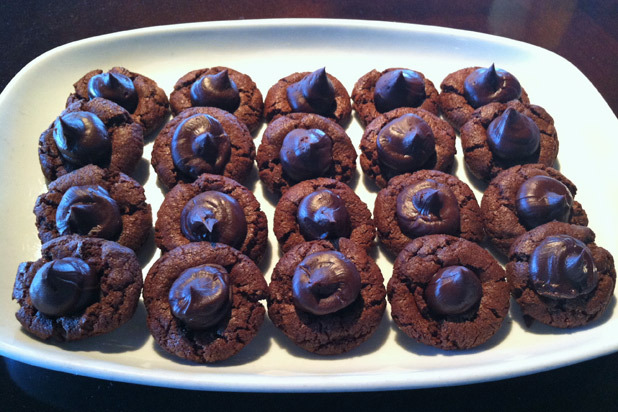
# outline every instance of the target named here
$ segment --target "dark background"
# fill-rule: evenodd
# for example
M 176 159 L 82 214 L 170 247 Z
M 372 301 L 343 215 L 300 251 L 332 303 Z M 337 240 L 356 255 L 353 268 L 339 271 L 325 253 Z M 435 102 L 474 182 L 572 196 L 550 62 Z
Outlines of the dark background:
M 254 1 L 206 1 L 198 2 L 176 1 L 3 1 L 0 6 L 0 91 L 21 68 L 37 56 L 62 44 L 92 36 L 124 30 L 157 25 L 202 21 L 271 18 L 310 17 L 380 20 L 432 25 L 489 33 L 527 42 L 553 51 L 570 61 L 588 77 L 614 111 L 618 114 L 618 1 L 532 0 L 343 1 L 297 0 L 260 2 Z M 0 408 L 4 410 L 97 410 L 122 411 L 152 409 L 197 410 L 237 409 L 272 410 L 308 410 L 313 411 L 343 409 L 374 410 L 449 410 L 453 409 L 500 410 L 543 410 L 618 411 L 618 353 L 556 370 L 513 379 L 455 387 L 402 391 L 334 394 L 248 394 L 187 391 L 148 387 L 81 377 L 45 370 L 2 358 L 0 364 Z M 573 100 L 564 104 L 586 104 L 578 100 L 577 91 L 573 90 Z

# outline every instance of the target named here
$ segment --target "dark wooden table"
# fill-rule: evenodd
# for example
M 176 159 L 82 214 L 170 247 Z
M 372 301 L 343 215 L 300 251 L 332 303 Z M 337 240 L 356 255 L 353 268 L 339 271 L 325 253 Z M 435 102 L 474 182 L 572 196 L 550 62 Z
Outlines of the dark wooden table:
M 65 43 L 97 35 L 148 26 L 201 21 L 302 17 L 361 19 L 404 22 L 449 27 L 499 35 L 534 44 L 553 51 L 569 60 L 589 78 L 616 114 L 618 112 L 618 2 L 610 0 L 562 0 L 540 1 L 519 0 L 357 1 L 299 0 L 259 2 L 246 0 L 222 2 L 208 0 L 200 2 L 154 0 L 150 1 L 26 1 L 9 1 L 0 5 L 0 91 L 26 63 L 42 53 Z M 3 408 L 8 405 L 10 410 L 88 410 L 195 409 L 316 410 L 329 409 L 396 410 L 401 408 L 418 410 L 464 409 L 464 405 L 480 410 L 618 410 L 618 353 L 540 374 L 494 382 L 443 388 L 387 392 L 331 394 L 246 394 L 186 391 L 148 387 L 81 377 L 41 369 L 4 358 L 0 369 L 0 392 Z M 577 93 L 574 89 L 572 104 L 579 104 Z

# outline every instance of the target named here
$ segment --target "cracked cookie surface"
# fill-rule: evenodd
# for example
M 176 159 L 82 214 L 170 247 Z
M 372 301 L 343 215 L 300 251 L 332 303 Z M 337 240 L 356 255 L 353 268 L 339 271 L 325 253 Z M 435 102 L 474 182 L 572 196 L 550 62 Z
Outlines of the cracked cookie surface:
M 192 104 L 191 99 L 191 87 L 201 76 L 208 75 L 213 75 L 221 72 L 227 70 L 230 78 L 236 85 L 238 89 L 240 100 L 239 107 L 232 113 L 240 121 L 246 125 L 250 132 L 254 131 L 259 127 L 261 123 L 264 106 L 262 95 L 250 76 L 230 68 L 219 66 L 209 68 L 205 68 L 191 71 L 180 78 L 174 86 L 174 90 L 170 95 L 170 105 L 175 116 L 184 110 L 191 107 L 197 107 Z
M 155 139 L 152 151 L 151 163 L 161 183 L 169 190 L 179 182 L 190 183 L 197 179 L 182 173 L 175 165 L 172 157 L 171 146 L 172 140 L 177 127 L 185 120 L 193 115 L 204 114 L 214 117 L 221 125 L 224 131 L 229 137 L 231 145 L 231 152 L 230 157 L 223 170 L 222 175 L 233 179 L 239 182 L 246 180 L 253 166 L 255 155 L 255 147 L 252 136 L 246 126 L 233 115 L 221 109 L 210 107 L 195 107 L 184 110 L 165 125 Z
M 489 184 L 483 195 L 481 202 L 481 213 L 486 234 L 491 242 L 500 253 L 507 255 L 510 247 L 516 238 L 527 231 L 518 216 L 516 205 L 518 191 L 523 183 L 534 176 L 547 176 L 558 180 L 568 188 L 574 198 L 577 191 L 576 186 L 556 169 L 540 164 L 529 164 L 527 165 L 515 166 L 499 173 Z M 580 203 L 574 200 L 570 217 L 568 223 L 587 226 L 588 222 L 587 215 Z
M 269 286 L 268 315 L 274 325 L 280 329 L 298 346 L 310 352 L 322 355 L 332 355 L 346 352 L 366 341 L 377 328 L 381 320 L 386 306 L 384 282 L 382 275 L 375 261 L 349 239 L 341 238 L 339 242 L 339 251 L 355 265 L 361 276 L 361 288 L 358 298 L 348 306 L 336 312 L 318 316 L 298 308 L 294 305 L 292 291 L 292 279 L 296 266 L 307 256 L 316 252 L 335 250 L 333 245 L 326 241 L 315 241 L 300 244 L 294 247 L 282 257 L 274 268 Z
M 561 222 L 551 222 L 540 226 L 520 236 L 512 246 L 509 252 L 509 261 L 506 266 L 507 277 L 512 288 L 512 294 L 519 305 L 526 321 L 537 320 L 548 325 L 561 328 L 571 328 L 585 325 L 600 317 L 604 312 L 612 298 L 615 286 L 616 274 L 613 257 L 608 251 L 596 245 L 594 232 L 587 227 Z M 538 294 L 531 285 L 530 274 L 530 258 L 536 247 L 546 238 L 554 235 L 569 235 L 582 242 L 589 248 L 599 277 L 597 285 L 591 292 L 569 299 L 559 299 L 544 297 Z
M 460 134 L 465 163 L 471 173 L 478 178 L 487 181 L 491 180 L 502 171 L 518 164 L 540 163 L 549 166 L 553 166 L 558 154 L 559 142 L 553 119 L 542 107 L 534 105 L 525 105 L 518 101 L 512 101 L 506 104 L 494 103 L 483 106 L 475 111 L 468 122 L 461 127 Z M 502 159 L 493 154 L 489 146 L 487 129 L 492 121 L 505 112 L 509 107 L 533 120 L 538 127 L 540 134 L 540 140 L 539 147 L 536 152 L 525 158 L 513 160 Z
M 460 218 L 459 230 L 455 235 L 474 242 L 483 241 L 484 235 L 479 205 L 474 194 L 467 184 L 452 175 L 438 171 L 428 170 L 422 170 L 411 174 L 397 176 L 390 180 L 388 186 L 379 192 L 375 201 L 373 213 L 380 241 L 393 254 L 398 254 L 412 239 L 402 231 L 398 223 L 396 214 L 397 206 L 397 197 L 405 187 L 431 179 L 446 186 L 451 190 L 458 202 Z
M 203 174 L 193 183 L 180 183 L 167 193 L 159 209 L 155 226 L 155 243 L 163 252 L 167 252 L 179 246 L 191 243 L 189 239 L 182 234 L 181 227 L 181 216 L 183 208 L 191 199 L 201 193 L 208 191 L 216 191 L 229 195 L 238 202 L 244 213 L 247 225 L 247 235 L 239 248 L 240 252 L 246 255 L 256 262 L 260 261 L 264 254 L 267 244 L 267 218 L 256 198 L 250 190 L 231 179 L 223 176 L 208 174 Z
M 276 194 L 281 194 L 298 182 L 294 180 L 285 173 L 281 164 L 280 151 L 287 134 L 296 129 L 319 129 L 332 139 L 332 164 L 323 177 L 333 178 L 344 183 L 350 182 L 356 169 L 356 154 L 353 144 L 343 128 L 333 121 L 325 117 L 314 114 L 295 113 L 280 117 L 267 126 L 258 149 L 256 158 L 260 178 L 268 190 Z
M 137 181 L 122 173 L 99 168 L 93 165 L 88 165 L 61 177 L 50 184 L 47 192 L 38 196 L 34 209 L 39 239 L 44 243 L 60 236 L 56 223 L 56 212 L 65 192 L 74 186 L 95 185 L 103 187 L 117 203 L 121 214 L 122 230 L 116 239 L 110 239 L 137 252 L 147 239 L 152 228 L 152 214 L 151 207 L 146 201 L 144 189 Z
M 40 259 L 34 262 L 25 262 L 20 265 L 17 273 L 12 296 L 21 305 L 16 317 L 27 331 L 42 339 L 53 339 L 59 341 L 73 341 L 110 332 L 126 322 L 134 315 L 142 289 L 142 274 L 139 262 L 133 251 L 114 242 L 93 238 L 87 238 L 75 235 L 70 235 L 57 238 L 43 245 Z M 40 313 L 32 303 L 29 289 L 36 273 L 45 263 L 67 257 L 75 257 L 84 260 L 99 276 L 99 295 L 97 300 L 75 315 L 52 317 Z
M 224 360 L 236 354 L 254 338 L 263 322 L 266 310 L 260 301 L 266 298 L 268 293 L 266 282 L 261 271 L 252 260 L 229 246 L 217 243 L 199 242 L 180 246 L 165 254 L 154 263 L 145 280 L 143 296 L 147 312 L 147 321 L 148 327 L 156 342 L 166 351 L 181 358 L 200 363 L 210 363 Z M 214 264 L 223 266 L 229 274 L 232 293 L 231 311 L 213 326 L 203 330 L 190 330 L 172 314 L 168 297 L 170 289 L 175 280 L 187 269 L 205 264 Z
M 390 68 L 380 72 L 373 70 L 367 73 L 357 80 L 352 92 L 353 108 L 358 114 L 362 125 L 365 127 L 378 116 L 384 114 L 375 107 L 374 95 L 376 84 L 379 78 L 386 73 L 397 70 L 409 70 L 402 68 Z M 416 108 L 427 110 L 437 116 L 439 112 L 438 97 L 439 95 L 433 83 L 418 71 L 413 71 L 424 80 L 426 98 Z
M 134 121 L 142 126 L 144 130 L 144 135 L 148 135 L 157 129 L 165 120 L 169 114 L 169 104 L 168 99 L 164 91 L 159 87 L 155 81 L 141 74 L 132 72 L 123 67 L 114 67 L 108 72 L 117 73 L 129 77 L 132 81 L 138 96 L 138 103 L 136 108 L 130 114 Z M 79 100 L 86 101 L 89 99 L 88 90 L 88 83 L 91 78 L 96 75 L 103 74 L 102 70 L 98 69 L 89 72 L 76 82 L 74 85 L 75 92 L 71 94 L 67 100 L 67 106 Z
M 395 261 L 392 276 L 387 285 L 388 298 L 391 306 L 391 316 L 398 327 L 408 336 L 424 344 L 447 350 L 474 348 L 489 340 L 500 328 L 508 313 L 510 296 L 504 270 L 496 260 L 484 249 L 475 243 L 463 239 L 445 235 L 429 235 L 413 240 L 403 249 Z M 463 266 L 473 271 L 479 278 L 482 288 L 482 295 L 479 303 L 471 310 L 462 315 L 436 315 L 429 309 L 424 293 L 433 275 L 442 268 L 455 265 Z

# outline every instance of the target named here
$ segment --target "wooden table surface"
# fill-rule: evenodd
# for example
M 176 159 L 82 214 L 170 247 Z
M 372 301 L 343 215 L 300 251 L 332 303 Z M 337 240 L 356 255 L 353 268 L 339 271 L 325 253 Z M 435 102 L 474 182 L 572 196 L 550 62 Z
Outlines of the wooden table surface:
M 20 2 L 8 0 L 0 4 L 0 91 L 26 63 L 42 53 L 65 43 L 102 34 L 148 26 L 203 21 L 304 17 L 358 19 L 405 22 L 463 29 L 498 35 L 537 45 L 555 52 L 570 61 L 590 79 L 614 112 L 618 114 L 618 2 L 561 0 L 542 1 L 522 0 L 352 1 L 298 0 L 259 2 L 242 0 L 225 2 L 151 1 L 26 1 Z M 10 405 L 9 410 L 127 410 L 180 408 L 184 410 L 246 409 L 263 410 L 312 410 L 350 408 L 362 410 L 398 410 L 449 410 L 454 405 L 468 405 L 479 410 L 618 410 L 618 353 L 574 365 L 533 375 L 494 382 L 443 388 L 386 392 L 333 394 L 238 394 L 207 392 L 196 392 L 148 387 L 81 377 L 41 369 L 3 358 L 0 367 L 0 393 L 3 405 Z M 572 104 L 581 104 L 574 89 Z M 12 268 L 4 275 L 12 276 Z

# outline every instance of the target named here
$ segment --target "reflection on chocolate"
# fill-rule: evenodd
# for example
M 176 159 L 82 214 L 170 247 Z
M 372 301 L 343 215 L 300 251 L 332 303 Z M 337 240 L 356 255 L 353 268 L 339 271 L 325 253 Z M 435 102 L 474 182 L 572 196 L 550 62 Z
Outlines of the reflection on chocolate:
M 76 234 L 114 240 L 118 237 L 122 229 L 122 223 L 120 211 L 117 203 L 103 187 L 96 185 L 72 186 L 65 192 L 58 206 L 56 213 L 56 225 L 60 235 Z
M 516 208 L 518 216 L 523 225 L 529 230 L 540 225 L 554 220 L 564 222 L 568 222 L 570 218 L 573 202 L 573 198 L 571 193 L 567 187 L 559 181 L 548 176 L 539 175 L 526 180 L 519 189 L 516 198 Z
M 306 240 L 329 239 L 334 239 L 342 237 L 348 237 L 351 231 L 350 218 L 344 202 L 338 195 L 327 189 L 321 189 L 304 197 L 299 205 L 297 215 L 297 220 L 302 234 Z
M 416 115 L 412 114 L 406 114 L 387 123 L 380 131 L 377 138 L 377 148 L 379 160 L 387 167 L 394 171 L 402 173 L 415 171 L 423 168 L 426 162 L 435 155 L 435 139 L 431 128 L 423 119 Z
M 230 139 L 217 119 L 207 114 L 194 114 L 183 121 L 176 127 L 171 144 L 171 152 L 174 165 L 183 173 L 191 177 L 196 178 L 203 173 L 222 174 L 231 156 L 231 144 Z
M 431 179 L 407 186 L 398 194 L 396 205 L 396 217 L 400 228 L 404 234 L 413 238 L 431 234 L 445 234 L 458 235 L 460 228 L 460 211 L 457 199 L 451 189 L 446 186 Z
M 312 73 L 305 76 L 299 82 L 289 85 L 286 90 L 288 100 L 294 112 L 314 113 L 327 116 L 333 113 L 336 107 L 335 94 L 334 86 L 328 77 L 324 67 Z
M 71 257 L 66 257 L 45 263 L 36 273 L 29 288 L 29 293 L 34 307 L 40 312 L 48 316 L 62 316 L 75 314 L 87 307 L 97 299 L 99 292 L 99 281 L 98 276 L 88 263 L 79 258 Z
M 480 68 L 472 72 L 464 81 L 464 96 L 471 106 L 475 108 L 494 102 L 498 102 L 505 103 L 511 100 L 519 99 L 522 91 L 521 86 L 517 79 L 511 74 L 504 70 L 495 68 L 494 63 L 488 68 Z
M 540 143 L 540 132 L 538 127 L 532 119 L 512 108 L 508 108 L 506 111 L 492 121 L 487 128 L 487 142 L 492 153 L 500 158 L 513 160 L 526 158 L 532 155 L 538 150 Z
M 310 254 L 297 266 L 293 276 L 292 283 L 293 301 L 297 308 L 318 315 L 324 315 L 338 311 L 350 305 L 357 297 L 360 291 L 361 285 L 360 275 L 354 264 L 341 253 L 336 251 L 324 251 Z
M 96 75 L 91 78 L 88 83 L 88 95 L 90 99 L 98 97 L 113 101 L 124 108 L 132 114 L 138 105 L 138 95 L 131 78 L 119 73 L 109 72 Z
M 424 80 L 419 74 L 411 70 L 405 70 L 398 69 L 386 73 L 381 76 L 376 83 L 374 94 L 374 100 L 377 110 L 382 113 L 401 107 L 417 107 L 424 101 L 426 96 Z
M 183 208 L 180 219 L 181 231 L 184 236 L 191 241 L 196 242 L 203 241 L 224 243 L 238 249 L 243 243 L 247 233 L 247 223 L 243 209 L 235 199 L 227 194 L 216 191 L 206 191 L 192 198 Z
M 283 170 L 289 177 L 296 181 L 300 181 L 314 178 L 326 175 L 333 163 L 332 150 L 332 139 L 320 129 L 294 129 L 285 136 L 280 151 L 280 158 Z
M 215 74 L 202 76 L 191 86 L 190 95 L 191 101 L 193 106 L 203 106 L 216 107 L 232 113 L 239 107 L 240 101 L 240 97 L 238 89 L 235 83 L 229 76 L 228 70 L 224 70 Z
M 596 286 L 598 282 L 598 276 L 590 249 L 582 241 L 567 235 L 548 236 L 536 247 L 531 256 L 529 270 L 533 286 L 538 294 L 546 297 L 560 299 L 571 299 L 591 292 Z
M 231 309 L 232 299 L 232 291 L 228 271 L 223 267 L 216 264 L 206 264 L 185 270 L 172 285 L 168 298 L 172 314 L 181 321 L 190 329 L 201 330 L 215 325 L 228 314 Z
M 452 315 L 460 315 L 466 313 L 477 305 L 482 296 L 482 287 L 481 282 L 477 275 L 471 270 L 463 266 L 449 266 L 441 269 L 434 275 L 425 290 L 424 294 L 427 305 L 432 313 L 445 316 Z
M 77 166 L 84 166 L 88 164 L 93 164 L 104 167 L 110 162 L 112 144 L 105 126 L 99 117 L 92 113 L 81 111 L 67 113 L 61 116 L 54 122 L 53 135 L 56 145 L 62 157 L 67 161 Z

